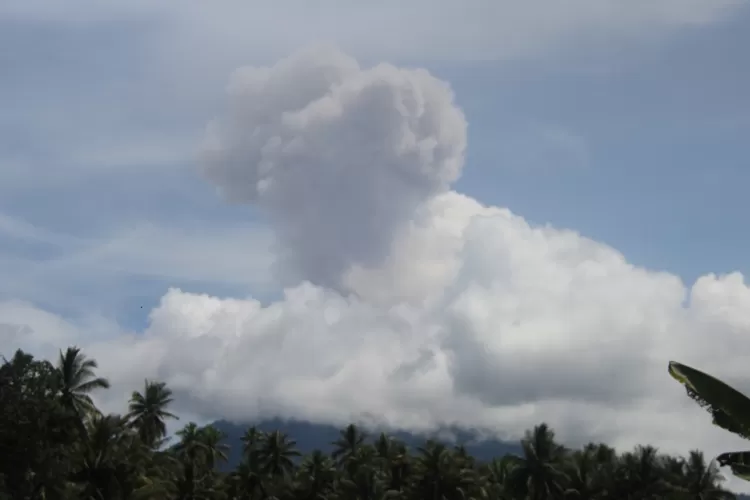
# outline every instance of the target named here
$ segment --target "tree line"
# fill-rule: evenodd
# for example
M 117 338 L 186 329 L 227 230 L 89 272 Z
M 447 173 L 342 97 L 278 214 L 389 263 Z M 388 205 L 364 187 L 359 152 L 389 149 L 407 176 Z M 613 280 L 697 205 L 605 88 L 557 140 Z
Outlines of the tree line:
M 263 432 L 250 426 L 242 437 L 243 459 L 235 469 L 224 473 L 219 467 L 228 457 L 224 434 L 214 427 L 187 423 L 172 440 L 166 437 L 166 421 L 179 418 L 168 410 L 174 398 L 166 383 L 146 380 L 141 391 L 133 391 L 125 415 L 103 414 L 94 404 L 91 393 L 109 388 L 109 381 L 96 375 L 97 363 L 73 346 L 61 352 L 56 363 L 37 359 L 19 349 L 11 359 L 3 358 L 0 373 L 0 500 L 48 499 L 135 500 L 358 500 L 413 499 L 428 500 L 685 499 L 708 500 L 737 498 L 724 488 L 718 466 L 697 450 L 684 457 L 663 454 L 648 444 L 622 453 L 603 443 L 591 443 L 579 449 L 570 449 L 557 442 L 553 430 L 543 423 L 526 432 L 519 453 L 483 462 L 470 455 L 465 448 L 429 440 L 413 449 L 384 433 L 370 436 L 355 424 L 342 429 L 329 454 L 318 450 L 303 456 L 292 437 L 279 431 Z

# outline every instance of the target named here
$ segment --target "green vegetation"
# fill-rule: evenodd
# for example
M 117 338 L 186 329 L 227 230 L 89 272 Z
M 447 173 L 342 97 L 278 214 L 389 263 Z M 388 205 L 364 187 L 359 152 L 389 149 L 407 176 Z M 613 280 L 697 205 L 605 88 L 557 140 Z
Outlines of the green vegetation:
M 688 395 L 712 415 L 714 424 L 746 439 L 750 439 L 750 399 L 743 394 L 721 381 L 705 373 L 680 363 L 671 361 L 668 370 L 672 377 L 685 386 Z M 734 474 L 743 479 L 750 481 L 750 451 L 722 453 L 716 460 L 723 466 L 729 466 Z
M 496 499 L 719 499 L 736 497 L 719 486 L 722 479 L 715 464 L 707 462 L 698 450 L 685 458 L 663 455 L 651 446 L 642 446 L 621 454 L 605 444 L 591 444 L 575 451 L 557 444 L 553 431 L 544 423 L 527 432 L 519 455 L 501 457 L 482 464 L 461 447 L 430 441 L 413 450 L 384 434 L 371 437 L 352 424 L 342 431 L 330 455 L 319 451 L 301 457 L 293 439 L 281 432 L 262 432 L 251 426 L 242 438 L 244 460 L 227 474 L 217 468 L 226 459 L 228 449 L 219 430 L 188 423 L 177 434 L 174 445 L 165 441 L 166 421 L 178 418 L 167 409 L 172 401 L 171 390 L 163 383 L 147 381 L 141 391 L 133 392 L 126 415 L 102 415 L 89 397 L 93 391 L 105 390 L 110 384 L 96 375 L 97 364 L 74 347 L 62 352 L 56 365 L 19 351 L 0 368 L 0 499 L 86 499 L 109 500 L 187 499 L 370 500 L 401 499 L 447 500 Z M 697 381 L 690 390 L 702 391 Z

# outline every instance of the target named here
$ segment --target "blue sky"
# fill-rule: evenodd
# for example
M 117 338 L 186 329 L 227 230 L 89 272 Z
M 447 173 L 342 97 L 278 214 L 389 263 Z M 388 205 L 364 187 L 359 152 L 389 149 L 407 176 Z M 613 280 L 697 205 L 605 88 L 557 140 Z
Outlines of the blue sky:
M 501 69 L 471 69 L 449 75 L 472 125 L 468 166 L 460 187 L 482 200 L 502 204 L 536 222 L 577 229 L 584 234 L 614 245 L 635 263 L 680 274 L 689 282 L 708 271 L 748 270 L 750 241 L 743 228 L 750 205 L 750 199 L 743 194 L 750 179 L 750 146 L 746 140 L 750 119 L 750 102 L 745 95 L 750 82 L 750 66 L 745 62 L 744 48 L 748 45 L 747 14 L 713 28 L 686 33 L 659 46 L 625 55 L 623 62 L 603 62 L 600 68 L 522 68 L 506 77 Z M 505 150 L 501 138 L 527 133 L 529 123 L 556 126 L 577 138 L 586 152 L 586 161 L 572 161 L 570 152 L 551 149 L 536 168 L 513 168 L 496 159 L 504 157 L 509 165 L 530 151 Z M 528 148 L 537 147 L 535 139 L 529 139 Z
M 642 316 L 644 338 L 677 338 L 681 327 L 698 335 L 705 330 L 704 309 L 721 311 L 728 338 L 750 332 L 750 320 L 736 311 L 750 296 L 740 276 L 723 281 L 708 274 L 750 273 L 750 233 L 745 230 L 750 180 L 750 64 L 745 53 L 750 43 L 750 5 L 743 1 L 711 0 L 632 2 L 574 0 L 563 9 L 553 2 L 475 2 L 464 8 L 450 2 L 370 5 L 327 0 L 315 11 L 291 0 L 275 4 L 232 2 L 217 10 L 198 3 L 136 2 L 118 6 L 78 0 L 65 10 L 45 0 L 0 5 L 0 164 L 0 324 L 62 325 L 57 339 L 90 339 L 95 325 L 107 340 L 127 332 L 172 336 L 167 319 L 208 343 L 212 338 L 202 311 L 218 309 L 237 321 L 237 307 L 255 311 L 253 303 L 216 300 L 210 297 L 258 298 L 272 317 L 310 290 L 286 297 L 282 289 L 298 283 L 278 281 L 272 270 L 276 252 L 274 227 L 254 204 L 227 204 L 201 173 L 199 156 L 208 122 L 232 106 L 226 96 L 230 73 L 241 65 L 267 66 L 314 42 L 332 42 L 367 67 L 384 60 L 400 67 L 421 67 L 450 85 L 468 123 L 468 147 L 462 176 L 451 188 L 489 206 L 506 207 L 524 219 L 509 224 L 495 211 L 497 240 L 473 240 L 468 221 L 450 223 L 465 228 L 462 272 L 476 272 L 491 247 L 506 261 L 489 275 L 498 280 L 478 302 L 522 276 L 540 287 L 528 299 L 521 284 L 510 302 L 531 306 L 550 293 L 532 271 L 551 264 L 541 260 L 572 244 L 587 256 L 581 266 L 608 266 L 612 295 L 597 320 L 625 333 L 632 310 Z M 363 274 L 368 286 L 348 285 L 370 311 L 385 307 L 380 296 L 428 288 L 437 271 L 399 281 L 394 277 L 433 258 L 394 255 L 382 272 L 392 280 L 377 291 L 375 275 Z M 549 247 L 515 246 L 515 237 L 535 241 L 526 224 L 574 230 L 607 248 L 551 231 Z M 472 274 L 444 288 L 466 299 L 474 292 Z M 184 382 L 188 368 L 155 362 L 156 371 Z M 471 201 L 447 200 L 457 213 L 480 213 Z M 341 307 L 338 288 L 317 290 Z M 697 306 L 674 311 L 689 292 Z M 641 437 L 659 436 L 661 431 L 646 423 Z M 651 311 L 643 296 L 655 303 L 668 296 L 661 310 Z M 479 339 L 478 324 L 491 316 L 477 315 L 471 330 Z M 561 314 L 554 303 L 538 316 Z M 421 240 L 399 240 L 410 252 Z M 505 316 L 486 327 L 503 329 Z M 293 335 L 288 323 L 277 335 Z M 718 354 L 704 362 L 721 364 Z M 643 274 L 631 265 L 654 271 Z
M 750 179 L 746 136 L 750 122 L 750 102 L 746 97 L 750 74 L 743 49 L 748 43 L 749 9 L 740 7 L 728 20 L 697 28 L 691 27 L 647 46 L 576 51 L 548 58 L 514 61 L 441 61 L 422 64 L 452 85 L 471 126 L 467 166 L 456 188 L 486 203 L 504 205 L 534 222 L 573 229 L 619 248 L 633 263 L 677 273 L 690 282 L 707 271 L 747 270 L 749 239 L 741 228 L 750 204 L 743 192 Z M 199 228 L 205 222 L 225 226 L 255 219 L 252 211 L 224 205 L 195 174 L 193 153 L 206 121 L 218 107 L 229 67 L 205 78 L 206 84 L 172 90 L 173 75 L 159 73 L 149 59 L 160 23 L 145 16 L 83 25 L 10 17 L 0 18 L 2 45 L 13 49 L 2 52 L 3 77 L 0 88 L 3 171 L 1 213 L 47 230 L 81 236 L 96 235 L 143 222 Z M 166 282 L 146 276 L 142 281 L 121 275 L 117 284 L 136 287 L 135 297 L 116 305 L 129 311 L 121 316 L 127 323 L 142 325 L 141 310 L 131 311 L 131 302 L 153 303 L 163 292 Z M 1 249 L 30 260 L 44 258 L 45 249 L 3 239 Z M 99 292 L 76 290 L 91 308 Z M 14 286 L 2 290 L 3 297 L 14 297 Z M 211 290 L 222 291 L 221 283 L 206 283 Z M 195 69 L 207 66 L 197 55 Z M 60 283 L 61 293 L 73 283 Z M 265 59 L 249 57 L 243 64 Z

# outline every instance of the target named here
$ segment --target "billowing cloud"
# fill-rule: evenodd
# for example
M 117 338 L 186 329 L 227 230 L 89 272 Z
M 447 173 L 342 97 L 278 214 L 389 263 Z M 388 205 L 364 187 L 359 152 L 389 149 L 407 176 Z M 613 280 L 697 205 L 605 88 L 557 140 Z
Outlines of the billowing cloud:
M 0 309 L 1 331 L 19 345 L 41 348 L 77 338 L 116 384 L 100 401 L 115 410 L 146 375 L 164 380 L 175 390 L 180 410 L 207 419 L 218 417 L 246 420 L 273 415 L 341 424 L 359 418 L 405 429 L 424 430 L 450 424 L 478 428 L 512 439 L 539 421 L 547 421 L 570 443 L 600 438 L 624 447 L 646 441 L 676 452 L 700 446 L 711 453 L 735 446 L 731 436 L 711 428 L 708 418 L 665 373 L 668 360 L 676 359 L 713 372 L 743 388 L 750 380 L 746 369 L 750 351 L 750 290 L 740 274 L 703 276 L 688 288 L 677 276 L 632 266 L 617 250 L 570 231 L 534 226 L 504 208 L 488 207 L 449 188 L 461 171 L 466 125 L 446 86 L 425 72 L 383 65 L 364 70 L 353 59 L 330 48 L 301 52 L 273 67 L 240 70 L 230 84 L 230 108 L 214 127 L 204 172 L 229 200 L 257 204 L 265 211 L 278 238 L 279 257 L 303 279 L 276 301 L 265 304 L 251 298 L 222 298 L 170 289 L 151 313 L 149 327 L 141 333 L 94 338 L 92 325 L 70 324 L 25 305 L 5 304 Z
M 405 70 L 386 64 L 362 70 L 355 60 L 330 47 L 319 47 L 293 55 L 270 68 L 244 68 L 236 72 L 229 86 L 230 100 L 227 116 L 213 122 L 205 155 L 205 174 L 230 201 L 257 203 L 266 211 L 281 241 L 285 267 L 291 266 L 302 277 L 320 285 L 339 286 L 342 274 L 354 264 L 376 266 L 382 263 L 394 235 L 402 229 L 422 202 L 447 189 L 460 173 L 466 141 L 466 122 L 447 85 L 423 70 Z

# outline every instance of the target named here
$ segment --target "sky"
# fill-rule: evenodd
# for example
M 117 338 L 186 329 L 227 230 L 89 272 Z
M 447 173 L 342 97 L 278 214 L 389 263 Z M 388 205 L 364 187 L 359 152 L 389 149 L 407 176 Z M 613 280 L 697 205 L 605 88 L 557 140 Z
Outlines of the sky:
M 750 385 L 749 233 L 741 228 L 748 212 L 750 105 L 750 67 L 743 49 L 750 44 L 750 4 L 741 0 L 556 1 L 383 2 L 331 1 L 222 2 L 135 1 L 121 4 L 81 1 L 24 0 L 0 3 L 0 274 L 0 351 L 6 355 L 19 347 L 51 359 L 67 345 L 80 345 L 114 384 L 96 399 L 106 411 L 121 411 L 145 377 L 166 381 L 175 392 L 180 420 L 251 419 L 276 416 L 339 424 L 357 420 L 417 431 L 456 424 L 515 440 L 536 423 L 547 421 L 568 444 L 604 439 L 622 448 L 649 442 L 669 451 L 742 449 L 736 438 L 716 428 L 665 371 L 671 358 L 696 366 L 747 390 Z

